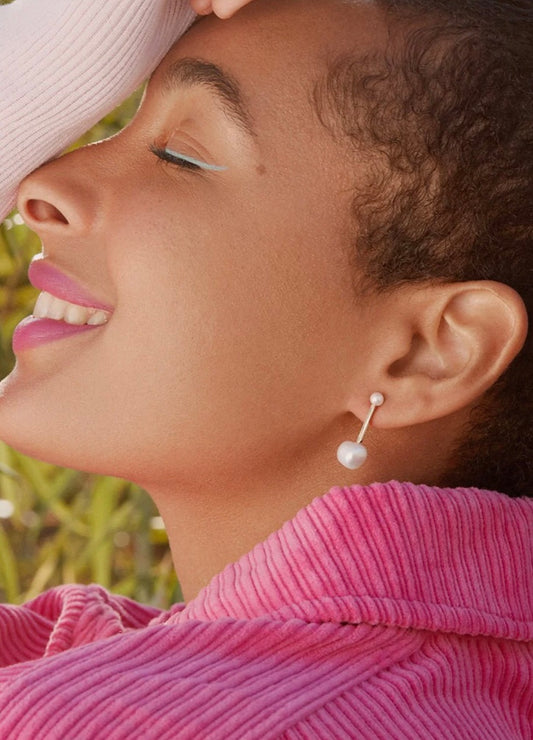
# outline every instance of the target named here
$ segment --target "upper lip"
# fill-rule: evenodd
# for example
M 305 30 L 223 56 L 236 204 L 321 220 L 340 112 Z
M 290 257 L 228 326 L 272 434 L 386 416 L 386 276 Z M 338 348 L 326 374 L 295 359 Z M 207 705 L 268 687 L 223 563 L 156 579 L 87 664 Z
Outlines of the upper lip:
M 66 275 L 53 265 L 46 261 L 42 254 L 34 257 L 29 267 L 28 276 L 31 284 L 35 287 L 65 301 L 89 308 L 94 308 L 108 312 L 112 312 L 112 307 L 91 295 L 88 290 Z

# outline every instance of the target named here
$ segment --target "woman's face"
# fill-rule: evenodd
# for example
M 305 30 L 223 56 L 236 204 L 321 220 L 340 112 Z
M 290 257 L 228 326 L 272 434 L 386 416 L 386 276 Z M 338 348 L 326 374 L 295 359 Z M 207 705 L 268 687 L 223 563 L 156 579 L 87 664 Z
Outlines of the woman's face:
M 4 381 L 0 409 L 1 438 L 28 453 L 59 464 L 127 477 L 146 486 L 194 484 L 251 475 L 306 454 L 336 417 L 344 413 L 354 370 L 372 324 L 371 314 L 354 306 L 346 247 L 355 172 L 341 144 L 333 141 L 314 113 L 313 86 L 324 72 L 327 55 L 355 45 L 362 50 L 374 46 L 378 25 L 371 8 L 360 6 L 360 29 L 344 30 L 347 9 L 324 0 L 257 1 L 231 21 L 202 20 L 170 52 L 151 78 L 141 109 L 130 126 L 115 137 L 54 160 L 29 177 L 20 190 L 20 209 L 27 222 L 41 237 L 44 260 L 112 311 L 107 323 L 90 330 L 18 348 L 16 370 Z

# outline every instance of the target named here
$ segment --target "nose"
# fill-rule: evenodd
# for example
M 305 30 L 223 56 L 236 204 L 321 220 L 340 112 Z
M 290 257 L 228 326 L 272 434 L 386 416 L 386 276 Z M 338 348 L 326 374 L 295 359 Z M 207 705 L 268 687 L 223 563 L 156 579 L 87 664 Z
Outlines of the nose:
M 86 170 L 81 167 L 82 149 L 63 156 L 44 165 L 24 179 L 19 188 L 17 206 L 20 214 L 27 225 L 41 237 L 51 234 L 58 236 L 82 236 L 93 229 L 96 211 L 96 189 L 94 178 L 92 182 Z

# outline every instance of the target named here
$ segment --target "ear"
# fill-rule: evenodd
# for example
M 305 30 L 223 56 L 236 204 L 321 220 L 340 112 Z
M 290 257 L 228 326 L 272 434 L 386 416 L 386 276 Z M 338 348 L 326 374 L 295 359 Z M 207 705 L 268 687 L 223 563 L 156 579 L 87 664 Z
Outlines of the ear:
M 385 396 L 386 402 L 375 415 L 374 426 L 384 428 L 403 427 L 441 418 L 468 406 L 487 391 L 503 373 L 523 346 L 528 330 L 527 312 L 520 296 L 510 287 L 497 282 L 479 281 L 475 282 L 425 286 L 405 286 L 382 297 L 377 313 L 378 321 L 374 328 L 370 354 L 364 370 L 369 373 L 364 385 L 371 391 L 381 391 Z M 362 419 L 368 409 L 367 400 L 358 395 L 356 413 Z

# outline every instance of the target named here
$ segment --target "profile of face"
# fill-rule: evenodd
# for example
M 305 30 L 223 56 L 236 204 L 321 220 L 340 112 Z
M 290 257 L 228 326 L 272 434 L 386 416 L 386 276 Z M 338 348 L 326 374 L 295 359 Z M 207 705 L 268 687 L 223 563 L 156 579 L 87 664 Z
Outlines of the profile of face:
M 387 402 L 378 413 L 382 427 L 440 419 L 488 388 L 519 348 L 520 339 L 496 362 L 478 352 L 474 363 L 463 324 L 476 305 L 485 319 L 480 331 L 505 333 L 516 313 L 501 309 L 511 301 L 503 287 L 432 297 L 428 304 L 436 313 L 425 326 L 445 326 L 425 348 L 407 332 L 418 310 L 414 292 L 409 298 L 411 313 L 393 339 L 389 324 L 398 304 L 381 296 L 353 294 L 353 188 L 364 187 L 367 163 L 357 161 L 320 121 L 312 94 L 331 58 L 344 52 L 365 54 L 386 45 L 387 31 L 383 17 L 371 2 L 349 6 L 327 0 L 256 0 L 229 21 L 203 18 L 174 46 L 153 75 L 133 123 L 112 138 L 60 157 L 31 174 L 20 187 L 19 211 L 42 240 L 42 255 L 31 275 L 36 287 L 71 302 L 104 309 L 94 324 L 81 330 L 22 329 L 15 343 L 17 366 L 0 387 L 0 437 L 24 453 L 62 465 L 127 478 L 151 490 L 207 490 L 214 485 L 246 488 L 254 480 L 297 479 L 304 472 L 319 487 L 354 482 L 337 474 L 336 447 L 354 431 L 354 415 L 364 418 L 370 393 L 384 390 Z M 376 366 L 394 367 L 395 394 L 374 383 Z M 469 386 L 454 395 L 432 387 L 449 376 L 466 377 Z M 436 445 L 423 428 L 416 443 L 422 460 Z M 472 333 L 471 347 L 494 347 Z M 392 441 L 399 460 L 405 458 L 397 435 Z M 391 475 L 410 475 L 411 471 L 393 468 Z M 71 308 L 84 322 L 90 314 Z M 448 318 L 441 325 L 440 300 Z M 41 298 L 39 313 L 51 311 Z
M 344 10 L 323 2 L 269 0 L 252 4 L 232 20 L 202 19 L 176 44 L 153 75 L 134 121 L 115 137 L 55 159 L 28 177 L 20 189 L 19 210 L 42 241 L 42 263 L 72 280 L 79 290 L 64 297 L 86 294 L 109 310 L 109 320 L 99 327 L 18 347 L 16 369 L 2 384 L 0 435 L 23 452 L 59 464 L 124 477 L 147 486 L 177 482 L 197 485 L 239 473 L 253 475 L 299 455 L 343 412 L 356 357 L 363 351 L 372 316 L 354 306 L 350 270 L 345 252 L 353 178 L 340 144 L 334 142 L 315 114 L 311 92 L 330 51 L 354 40 L 342 35 Z M 362 49 L 375 44 L 379 25 L 372 9 L 362 7 L 358 44 Z M 46 280 L 37 287 L 54 292 Z

